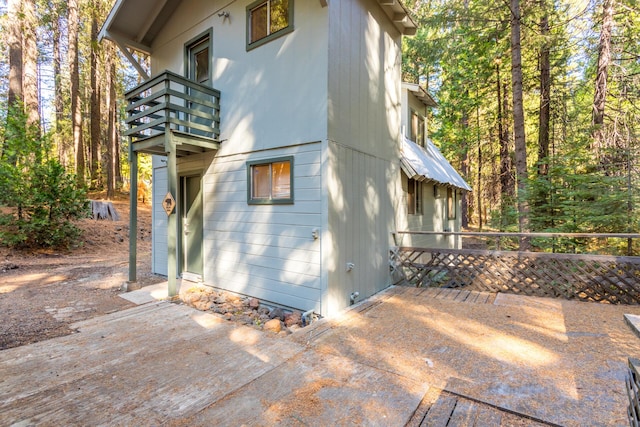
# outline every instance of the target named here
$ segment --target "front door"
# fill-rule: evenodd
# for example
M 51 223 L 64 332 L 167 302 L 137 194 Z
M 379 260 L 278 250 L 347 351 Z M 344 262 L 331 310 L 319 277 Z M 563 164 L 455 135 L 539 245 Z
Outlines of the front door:
M 197 281 L 202 280 L 203 268 L 202 243 L 203 241 L 203 212 L 202 199 L 201 176 L 184 176 L 180 178 L 180 201 L 181 227 L 182 231 L 181 236 L 181 252 L 182 277 Z

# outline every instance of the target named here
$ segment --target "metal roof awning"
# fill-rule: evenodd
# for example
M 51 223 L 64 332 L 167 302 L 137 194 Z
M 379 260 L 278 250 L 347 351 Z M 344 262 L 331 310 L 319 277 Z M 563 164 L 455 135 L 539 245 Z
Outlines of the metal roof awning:
M 404 137 L 402 145 L 401 164 L 402 169 L 408 177 L 419 181 L 430 180 L 446 186 L 452 186 L 464 191 L 472 191 L 471 188 L 451 165 L 433 143 L 427 139 L 427 147 L 422 147 L 410 140 Z

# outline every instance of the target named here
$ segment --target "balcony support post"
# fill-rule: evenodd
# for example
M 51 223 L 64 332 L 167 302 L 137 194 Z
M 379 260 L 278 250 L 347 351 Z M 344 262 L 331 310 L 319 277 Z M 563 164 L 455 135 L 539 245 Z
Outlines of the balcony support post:
M 137 197 L 138 163 L 138 153 L 132 149 L 132 142 L 130 138 L 129 150 L 130 172 L 130 213 L 129 236 L 129 278 L 127 286 L 127 291 L 138 289 L 137 282 Z

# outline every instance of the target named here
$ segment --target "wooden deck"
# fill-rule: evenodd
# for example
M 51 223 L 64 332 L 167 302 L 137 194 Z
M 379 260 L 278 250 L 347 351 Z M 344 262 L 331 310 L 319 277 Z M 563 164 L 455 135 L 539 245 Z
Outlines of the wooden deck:
M 463 303 L 476 304 L 493 304 L 496 297 L 496 293 L 490 292 L 482 292 L 457 289 L 443 288 L 433 288 L 411 288 L 412 290 L 407 292 L 414 294 L 412 295 L 442 300 L 449 300 Z
M 621 307 L 545 299 L 466 292 L 457 290 L 395 287 L 353 306 L 334 319 L 325 319 L 286 337 L 276 337 L 179 304 L 155 302 L 75 324 L 78 333 L 0 352 L 0 425 L 162 425 L 166 426 L 235 425 L 363 425 L 484 427 L 489 426 L 544 426 L 627 425 L 624 380 L 628 356 L 640 354 L 640 341 L 624 323 Z
M 442 390 L 436 390 L 428 392 L 411 419 L 404 427 L 511 427 L 515 425 L 522 427 L 556 426 L 556 425 L 502 409 L 488 404 L 467 398 Z

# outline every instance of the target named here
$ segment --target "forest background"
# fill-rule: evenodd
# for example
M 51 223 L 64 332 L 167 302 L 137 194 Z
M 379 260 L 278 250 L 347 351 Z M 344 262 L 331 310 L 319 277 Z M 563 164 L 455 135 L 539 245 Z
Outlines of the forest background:
M 430 136 L 474 190 L 463 197 L 462 224 L 480 230 L 566 232 L 637 232 L 640 221 L 639 151 L 640 111 L 640 7 L 637 0 L 513 0 L 490 2 L 476 0 L 406 0 L 406 5 L 419 27 L 416 36 L 403 39 L 403 80 L 421 84 L 439 103 L 429 116 Z M 104 191 L 111 198 L 120 189 L 128 190 L 127 139 L 122 137 L 124 115 L 123 92 L 141 82 L 138 75 L 111 42 L 97 43 L 98 31 L 114 0 L 0 0 L 0 205 L 17 206 L 29 185 L 27 176 L 38 176 L 37 165 L 48 165 L 42 173 L 65 191 L 54 197 L 79 198 L 85 190 Z M 150 183 L 150 158 L 143 158 L 140 168 L 142 182 Z

